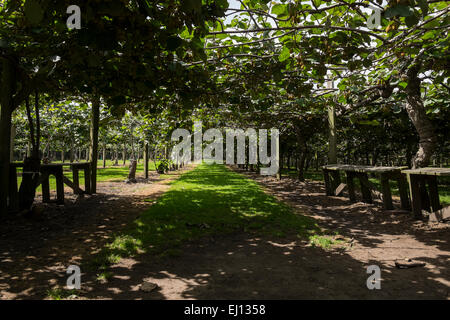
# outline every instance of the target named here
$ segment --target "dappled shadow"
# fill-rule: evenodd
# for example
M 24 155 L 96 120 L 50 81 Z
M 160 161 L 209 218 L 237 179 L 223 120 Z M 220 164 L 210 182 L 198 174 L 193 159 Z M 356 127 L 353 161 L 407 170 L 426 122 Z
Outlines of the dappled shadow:
M 387 299 L 411 298 L 416 299 L 449 299 L 448 240 L 439 230 L 425 230 L 414 227 L 414 222 L 405 215 L 378 212 L 379 205 L 351 204 L 345 198 L 325 197 L 321 184 L 303 184 L 285 180 L 281 182 L 256 175 L 252 177 L 304 214 L 316 218 L 321 226 L 353 238 L 353 243 L 327 250 L 312 246 L 306 239 L 290 234 L 280 236 L 255 234 L 249 226 L 253 221 L 240 212 L 239 200 L 246 199 L 247 211 L 262 212 L 274 203 L 255 195 L 253 188 L 239 188 L 244 185 L 240 178 L 232 178 L 218 181 L 215 174 L 205 172 L 204 176 L 185 175 L 178 179 L 181 183 L 163 197 L 153 208 L 162 218 L 174 198 L 184 204 L 179 210 L 189 213 L 188 219 L 175 222 L 185 225 L 187 221 L 193 223 L 189 230 L 196 233 L 209 213 L 197 209 L 210 207 L 209 202 L 228 209 L 221 211 L 222 223 L 229 224 L 231 217 L 237 220 L 236 227 L 220 235 L 215 234 L 216 227 L 223 231 L 223 225 L 217 226 L 208 220 L 210 233 L 202 231 L 203 237 L 194 241 L 186 241 L 175 250 L 169 250 L 162 255 L 151 253 L 137 254 L 103 270 L 92 270 L 84 267 L 112 238 L 113 233 L 128 234 L 124 226 L 140 215 L 149 205 L 145 198 L 131 202 L 118 195 L 99 195 L 95 210 L 63 212 L 73 218 L 73 225 L 66 229 L 66 237 L 59 233 L 50 236 L 42 232 L 28 242 L 29 248 L 15 246 L 13 237 L 0 251 L 1 259 L 0 291 L 10 295 L 3 298 L 42 298 L 46 296 L 46 290 L 55 285 L 64 286 L 67 278 L 65 271 L 69 264 L 82 265 L 82 290 L 78 293 L 82 298 L 127 299 Z M 381 266 L 382 290 L 367 290 L 367 266 L 373 264 Z M 428 263 L 425 267 L 403 270 L 394 267 L 394 259 L 407 257 Z M 158 284 L 159 289 L 149 293 L 139 289 L 144 280 Z M 155 229 L 155 239 L 169 242 L 168 234 Z M 200 183 L 209 189 L 184 189 L 183 184 Z M 136 224 L 134 229 L 139 235 L 146 232 L 145 225 Z M 271 215 L 260 218 L 270 225 Z M 98 280 L 99 272 L 103 272 L 107 280 Z M 48 241 L 39 244 L 38 239 L 44 235 Z M 37 226 L 47 228 L 48 221 Z M 435 239 L 421 239 L 426 234 Z M 76 226 L 77 216 L 82 222 Z M 110 225 L 105 219 L 116 221 Z M 19 237 L 27 238 L 26 232 Z M 396 254 L 389 257 L 386 252 Z M 254 231 L 262 226 L 257 224 Z
M 154 203 L 154 201 L 170 187 L 167 183 L 180 175 L 181 171 L 171 173 L 163 179 L 156 175 L 151 175 L 150 179 L 139 178 L 137 184 L 127 184 L 123 182 L 103 182 L 98 184 L 98 193 L 94 195 L 86 195 L 82 197 L 77 197 L 67 190 L 66 194 L 65 205 L 41 204 L 38 196 L 36 200 L 37 209 L 32 216 L 14 215 L 3 217 L 0 223 L 0 299 L 7 299 L 34 298 L 41 299 L 47 297 L 47 291 L 56 285 L 64 286 L 67 278 L 66 269 L 71 264 L 79 265 L 83 262 L 91 259 L 93 255 L 110 242 L 114 235 L 120 232 L 131 222 Z
M 422 261 L 427 263 L 428 268 L 433 269 L 434 278 L 441 278 L 450 288 L 450 277 L 448 267 L 450 260 L 450 236 L 448 223 L 432 224 L 414 220 L 411 213 L 398 210 L 387 211 L 383 209 L 381 201 L 375 201 L 373 205 L 360 202 L 352 203 L 345 197 L 329 197 L 325 195 L 324 185 L 320 182 L 313 181 L 301 182 L 295 179 L 284 178 L 280 181 L 272 177 L 265 177 L 251 173 L 244 173 L 268 189 L 268 191 L 297 209 L 300 213 L 315 218 L 321 227 L 325 228 L 331 232 L 337 232 L 351 239 L 351 248 L 347 250 L 352 257 L 362 261 L 373 260 L 393 266 L 396 260 L 411 259 Z M 424 269 L 414 269 L 419 275 Z M 399 206 L 398 198 L 394 203 Z M 400 270 L 404 273 L 410 271 Z
M 344 253 L 336 251 L 325 251 L 319 248 L 311 247 L 297 238 L 258 237 L 250 233 L 237 233 L 223 236 L 211 236 L 183 246 L 182 253 L 174 257 L 157 257 L 153 255 L 141 255 L 124 260 L 110 269 L 112 276 L 106 283 L 100 284 L 93 279 L 86 282 L 86 297 L 91 298 L 122 299 L 400 299 L 404 298 L 419 299 L 446 299 L 448 292 L 448 286 L 441 282 L 433 270 L 423 269 L 400 270 L 376 261 L 361 262 Z M 367 267 L 372 264 L 378 264 L 381 268 L 381 290 L 368 290 L 366 283 L 368 276 Z M 139 290 L 139 286 L 144 280 L 156 283 L 159 289 L 149 293 Z

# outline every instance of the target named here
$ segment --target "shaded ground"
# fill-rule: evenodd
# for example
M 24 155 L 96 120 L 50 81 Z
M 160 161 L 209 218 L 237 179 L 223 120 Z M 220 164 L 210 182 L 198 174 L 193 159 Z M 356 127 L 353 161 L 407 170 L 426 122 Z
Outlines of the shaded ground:
M 122 181 L 99 182 L 97 188 L 97 194 L 77 198 L 68 187 L 65 191 L 65 205 L 42 204 L 40 194 L 35 199 L 39 210 L 31 217 L 19 216 L 12 216 L 4 218 L 0 221 L 0 299 L 35 298 L 45 298 L 49 289 L 56 285 L 65 286 L 66 272 L 68 266 L 73 264 L 78 265 L 85 259 L 90 257 L 110 241 L 114 234 L 120 231 L 151 205 L 153 201 L 170 188 L 168 183 L 179 176 L 182 171 L 168 173 L 161 178 L 156 172 L 151 172 L 148 181 L 139 176 L 137 184 L 127 184 Z
M 315 181 L 301 182 L 295 179 L 284 178 L 280 181 L 272 177 L 265 177 L 258 174 L 244 173 L 266 188 L 266 191 L 274 195 L 279 199 L 288 203 L 300 212 L 317 220 L 320 226 L 333 232 L 337 232 L 350 240 L 342 249 L 345 256 L 361 263 L 365 266 L 376 264 L 382 268 L 383 288 L 391 287 L 392 291 L 385 297 L 394 298 L 398 297 L 450 299 L 450 223 L 440 223 L 430 224 L 425 222 L 413 220 L 410 213 L 399 210 L 385 211 L 380 200 L 372 204 L 359 202 L 351 204 L 347 197 L 326 197 L 323 183 Z M 406 269 L 396 269 L 395 261 L 404 262 L 405 258 L 427 263 L 425 267 Z M 395 204 L 400 207 L 398 199 Z M 386 293 L 384 288 L 380 294 Z M 337 252 L 342 250 L 336 247 Z
M 380 203 L 369 205 L 361 203 L 352 204 L 344 197 L 325 197 L 323 185 L 317 182 L 302 183 L 289 179 L 278 180 L 254 174 L 245 174 L 266 188 L 266 190 L 296 208 L 301 213 L 315 218 L 321 227 L 340 233 L 343 243 L 326 250 L 312 246 L 310 242 L 293 237 L 258 237 L 250 233 L 239 232 L 225 236 L 211 236 L 184 245 L 181 255 L 173 257 L 157 257 L 145 254 L 122 260 L 110 268 L 108 277 L 99 281 L 96 274 L 83 271 L 81 297 L 103 299 L 329 299 L 367 299 L 378 298 L 449 299 L 450 278 L 449 265 L 450 260 L 449 225 L 444 223 L 432 225 L 413 221 L 408 214 L 382 211 Z M 66 226 L 62 218 L 47 218 L 37 222 L 24 220 L 24 226 L 17 226 L 18 221 L 8 221 L 0 226 L 0 271 L 0 294 L 4 298 L 44 298 L 48 288 L 57 284 L 63 287 L 66 277 L 65 270 L 69 264 L 78 264 L 100 248 L 111 238 L 114 231 L 122 230 L 126 223 L 137 217 L 149 204 L 145 199 L 156 196 L 169 188 L 161 183 L 131 185 L 100 184 L 101 192 L 110 192 L 113 187 L 120 187 L 115 196 L 101 194 L 79 202 L 85 210 L 76 210 L 69 205 L 60 211 L 70 226 Z M 368 290 L 366 284 L 366 267 L 373 264 L 380 266 L 382 279 L 381 290 Z M 395 269 L 394 261 L 406 258 L 427 262 L 425 267 L 406 269 Z M 140 285 L 146 280 L 159 284 L 159 289 L 149 293 L 140 290 Z M 36 228 L 50 228 L 38 232 Z

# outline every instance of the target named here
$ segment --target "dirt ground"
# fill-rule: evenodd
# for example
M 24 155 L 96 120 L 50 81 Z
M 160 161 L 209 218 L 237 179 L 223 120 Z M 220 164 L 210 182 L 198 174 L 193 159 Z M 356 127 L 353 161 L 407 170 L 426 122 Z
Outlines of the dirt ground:
M 21 215 L 7 216 L 0 221 L 0 299 L 44 299 L 47 295 L 47 290 L 56 286 L 63 287 L 68 276 L 66 272 L 68 265 L 79 265 L 97 252 L 112 239 L 113 235 L 124 229 L 127 224 L 134 220 L 144 211 L 151 206 L 152 202 L 169 189 L 169 182 L 179 176 L 184 170 L 169 172 L 169 177 L 162 179 L 156 172 L 151 172 L 148 181 L 138 175 L 137 184 L 128 184 L 123 181 L 99 182 L 97 186 L 97 194 L 80 197 L 73 194 L 69 188 L 65 189 L 65 205 L 47 204 L 42 204 L 41 194 L 37 195 L 35 203 L 39 209 L 36 214 L 29 216 Z M 54 191 L 50 196 L 55 197 Z
M 243 173 L 262 185 L 266 191 L 289 204 L 302 214 L 314 217 L 322 228 L 339 233 L 344 242 L 327 250 L 313 246 L 307 241 L 292 237 L 280 238 L 258 237 L 245 233 L 205 238 L 185 245 L 181 255 L 176 257 L 156 257 L 144 254 L 128 259 L 124 259 L 111 267 L 112 277 L 106 281 L 98 281 L 95 274 L 83 271 L 80 299 L 272 299 L 450 299 L 450 236 L 449 223 L 431 224 L 412 220 L 409 214 L 399 211 L 383 211 L 380 202 L 370 205 L 358 202 L 353 204 L 343 197 L 325 197 L 323 184 L 319 182 L 302 182 L 286 178 L 280 180 L 255 174 Z M 81 199 L 67 199 L 65 206 L 51 206 L 42 217 L 9 219 L 0 222 L 0 299 L 41 299 L 46 297 L 46 291 L 55 285 L 64 286 L 67 276 L 65 272 L 68 265 L 81 263 L 107 243 L 114 233 L 121 229 L 152 204 L 145 199 L 155 199 L 168 189 L 167 181 L 152 175 L 151 182 L 142 181 L 132 186 L 121 182 L 99 183 L 99 194 Z M 378 265 L 381 269 L 381 290 L 369 290 L 366 285 L 368 265 Z M 408 269 L 397 269 L 393 263 L 406 259 L 425 262 L 425 266 Z M 156 283 L 159 289 L 146 293 L 139 288 L 144 281 Z M 174 171 L 171 180 L 180 174 Z

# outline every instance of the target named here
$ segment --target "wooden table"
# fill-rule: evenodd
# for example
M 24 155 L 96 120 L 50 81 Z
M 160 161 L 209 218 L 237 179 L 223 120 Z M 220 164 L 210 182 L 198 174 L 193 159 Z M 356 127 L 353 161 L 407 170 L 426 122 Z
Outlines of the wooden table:
M 40 178 L 37 187 L 42 183 L 42 194 L 43 202 L 46 203 L 50 202 L 50 186 L 49 179 L 50 175 L 54 175 L 56 179 L 56 202 L 59 204 L 64 204 L 64 184 L 65 184 L 72 188 L 76 194 L 91 194 L 90 179 L 91 171 L 89 162 L 84 162 L 82 163 L 65 163 L 41 164 L 39 170 Z M 10 180 L 9 185 L 10 209 L 15 210 L 18 206 L 18 193 L 17 172 L 17 168 L 23 168 L 24 164 L 22 163 L 10 163 Z M 79 184 L 79 170 L 84 170 L 85 178 L 85 190 L 80 189 Z M 70 166 L 73 174 L 73 182 L 64 175 L 63 170 L 63 166 Z
M 425 210 L 431 213 L 438 211 L 442 208 L 440 203 L 437 184 L 437 176 L 450 176 L 450 168 L 443 168 L 427 167 L 417 169 L 403 170 L 402 173 L 406 174 L 409 185 L 412 208 L 412 212 L 416 218 L 421 219 L 422 217 L 422 210 Z M 428 190 L 426 189 L 428 184 Z
M 392 196 L 389 181 L 396 180 L 398 184 L 401 201 L 401 205 L 402 209 L 409 210 L 410 206 L 408 196 L 406 177 L 401 172 L 405 167 L 394 167 L 350 165 L 327 165 L 322 167 L 324 175 L 326 194 L 330 196 L 335 195 L 341 192 L 345 186 L 347 186 L 350 200 L 355 203 L 356 199 L 354 183 L 354 179 L 358 178 L 360 182 L 363 201 L 367 203 L 372 203 L 372 192 L 377 188 L 368 180 L 368 173 L 373 173 L 379 176 L 381 184 L 381 193 L 385 210 L 391 210 L 394 208 L 392 202 Z M 346 184 L 341 184 L 340 171 L 346 172 Z

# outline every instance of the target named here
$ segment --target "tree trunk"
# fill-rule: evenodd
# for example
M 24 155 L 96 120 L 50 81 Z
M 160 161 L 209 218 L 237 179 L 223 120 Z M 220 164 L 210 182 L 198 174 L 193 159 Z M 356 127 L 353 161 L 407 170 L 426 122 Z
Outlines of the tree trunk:
M 12 113 L 14 109 L 13 102 L 13 96 L 15 89 L 15 84 L 16 82 L 14 69 L 11 63 L 8 59 L 4 58 L 2 60 L 2 72 L 0 82 L 0 146 L 0 215 L 6 212 L 7 206 L 7 201 L 9 193 L 9 177 L 11 130 L 11 125 Z
M 304 175 L 305 163 L 307 154 L 306 152 L 302 152 L 300 158 L 298 172 L 298 178 L 300 181 L 304 181 L 305 180 Z
M 127 151 L 126 149 L 126 145 L 124 142 L 123 147 L 122 158 L 123 162 L 123 166 L 127 165 L 126 164 L 126 155 Z
M 100 102 L 100 98 L 97 96 L 93 98 L 92 105 L 91 119 L 90 134 L 90 140 L 91 140 L 89 157 L 91 164 L 91 192 L 96 193 L 97 172 L 98 152 L 98 142 L 99 122 Z
M 148 173 L 149 169 L 148 167 L 149 163 L 149 146 L 147 140 L 144 145 L 144 175 L 145 179 L 148 179 L 149 175 Z
M 16 129 L 15 125 L 12 125 L 11 128 L 10 146 L 10 162 L 13 162 L 14 160 L 14 142 L 16 134 Z
M 329 133 L 329 141 L 328 160 L 328 164 L 336 164 L 337 162 L 337 141 L 336 122 L 335 123 L 336 114 L 335 107 L 336 106 L 332 105 L 328 107 L 328 111 Z M 332 87 L 333 89 L 333 82 L 331 81 L 327 83 L 327 87 L 331 89 Z
M 118 164 L 118 153 L 117 146 L 115 146 L 114 156 L 115 158 L 114 162 L 114 166 L 117 166 Z
M 102 156 L 103 160 L 102 158 L 103 162 L 103 168 L 106 168 L 106 147 L 104 144 L 103 149 Z
M 130 167 L 127 183 L 135 183 L 137 182 L 135 177 L 136 175 L 137 164 L 137 160 L 133 159 L 132 159 L 130 163 L 129 169 Z
M 437 140 L 434 128 L 426 113 L 420 93 L 421 80 L 417 76 L 420 69 L 420 65 L 415 65 L 407 70 L 408 84 L 406 88 L 407 97 L 406 98 L 406 108 L 408 115 L 416 129 L 419 136 L 419 148 L 412 161 L 412 167 L 417 168 L 424 167 L 428 165 L 431 157 L 435 149 Z
M 34 200 L 40 174 L 40 159 L 39 155 L 40 135 L 39 99 L 37 91 L 35 94 L 35 106 L 36 128 L 36 134 L 34 131 L 34 127 L 29 104 L 29 98 L 26 99 L 26 108 L 30 131 L 30 139 L 32 146 L 31 156 L 26 158 L 24 161 L 22 180 L 19 190 L 19 208 L 22 210 L 31 210 Z

